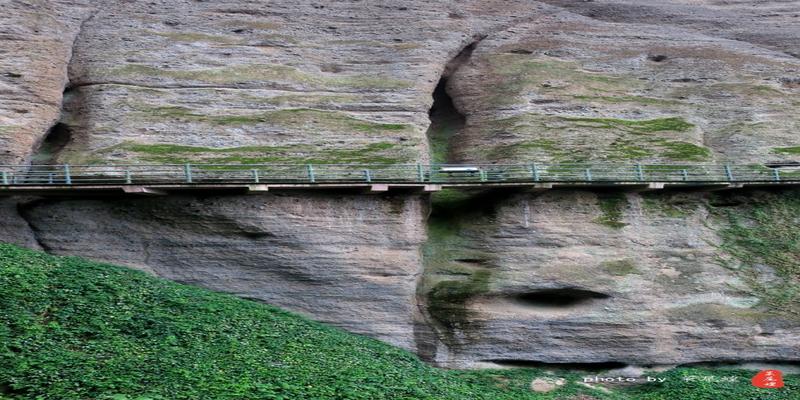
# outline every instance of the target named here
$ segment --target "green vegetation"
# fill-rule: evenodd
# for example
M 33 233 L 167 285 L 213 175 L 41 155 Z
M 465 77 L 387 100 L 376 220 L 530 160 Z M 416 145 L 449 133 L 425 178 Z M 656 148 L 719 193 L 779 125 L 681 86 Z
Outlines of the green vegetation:
M 597 195 L 598 205 L 601 211 L 601 216 L 593 220 L 593 222 L 616 229 L 620 229 L 628 225 L 622 222 L 623 212 L 628 203 L 627 204 L 627 199 L 623 193 L 598 193 Z
M 522 141 L 517 143 L 493 146 L 486 154 L 486 158 L 492 159 L 505 158 L 512 158 L 551 159 L 558 162 L 581 162 L 586 161 L 587 156 L 566 147 L 559 146 L 555 140 L 551 139 L 540 138 Z
M 642 194 L 643 206 L 644 210 L 648 213 L 663 217 L 672 218 L 685 218 L 692 214 L 698 206 L 700 202 L 692 201 L 686 198 L 685 194 L 679 194 L 651 192 Z
M 323 74 L 311 74 L 290 66 L 270 64 L 237 65 L 228 67 L 188 70 L 176 70 L 159 68 L 147 65 L 137 64 L 128 64 L 108 71 L 110 76 L 137 76 L 164 77 L 177 80 L 196 81 L 217 84 L 235 84 L 247 82 L 292 82 L 321 87 L 347 87 L 367 89 L 401 89 L 411 87 L 414 83 L 384 76 L 362 75 L 343 75 L 331 76 Z
M 666 99 L 650 97 L 631 95 L 607 96 L 574 95 L 571 97 L 578 100 L 591 101 L 597 101 L 606 103 L 617 104 L 629 103 L 651 105 L 669 106 L 676 105 L 681 105 L 685 103 L 679 100 L 671 99 Z
M 724 265 L 736 271 L 750 287 L 754 295 L 762 300 L 759 305 L 767 315 L 777 315 L 800 322 L 800 194 L 795 191 L 748 198 L 740 205 L 731 209 L 724 207 L 711 208 L 715 213 L 725 219 L 727 223 L 719 232 L 723 242 L 720 248 L 734 259 L 723 261 Z M 768 282 L 763 279 L 764 267 L 771 268 L 778 279 Z M 727 204 L 724 194 L 710 204 Z
M 479 328 L 480 323 L 474 321 L 474 316 L 467 306 L 467 302 L 472 298 L 488 292 L 491 279 L 491 255 L 473 246 L 473 242 L 463 231 L 469 228 L 472 219 L 484 212 L 487 202 L 480 200 L 487 194 L 482 191 L 470 191 L 451 189 L 445 189 L 431 195 L 432 213 L 428 220 L 427 231 L 428 240 L 423 247 L 423 256 L 425 267 L 424 279 L 420 289 L 421 294 L 428 300 L 428 311 L 433 319 L 440 324 L 446 339 L 452 343 L 468 338 Z
M 796 155 L 800 155 L 800 146 L 795 146 L 793 147 L 781 147 L 775 148 L 774 147 L 773 152 L 777 154 L 785 154 Z
M 666 149 L 662 154 L 663 157 L 678 161 L 700 161 L 707 160 L 711 155 L 711 151 L 707 148 L 695 145 L 690 143 L 679 141 L 669 141 L 664 139 L 655 142 Z
M 373 340 L 319 324 L 273 307 L 153 277 L 144 273 L 70 257 L 56 257 L 0 243 L 0 399 L 116 400 L 261 399 L 321 399 L 529 400 L 582 399 L 586 400 L 737 399 L 757 398 L 783 400 L 796 398 L 800 390 L 800 377 L 792 375 L 785 376 L 786 388 L 769 392 L 751 386 L 748 379 L 755 373 L 747 371 L 682 368 L 652 375 L 665 378 L 665 383 L 623 387 L 610 385 L 611 394 L 577 384 L 585 374 L 572 370 L 515 369 L 471 371 L 440 370 L 426 365 L 410 353 Z M 545 395 L 529 391 L 530 380 L 544 376 L 565 377 L 566 385 Z M 736 376 L 737 382 L 683 381 L 686 376 Z
M 459 125 L 454 120 L 438 119 L 430 125 L 427 134 L 430 150 L 431 163 L 446 163 L 449 161 L 450 141 L 453 136 L 457 133 Z
M 239 28 L 244 27 L 259 30 L 274 30 L 279 28 L 280 26 L 278 23 L 260 20 L 232 19 L 225 18 L 217 21 L 220 25 L 225 26 L 231 28 Z
M 376 133 L 402 131 L 411 130 L 411 125 L 403 124 L 394 124 L 373 122 L 356 118 L 341 112 L 319 110 L 303 108 L 268 111 L 256 114 L 236 115 L 211 115 L 203 113 L 199 113 L 185 107 L 175 106 L 159 107 L 139 110 L 143 117 L 158 119 L 173 119 L 190 122 L 199 122 L 222 126 L 229 125 L 252 125 L 265 123 L 290 127 L 296 127 L 301 126 L 308 129 L 325 129 L 341 131 L 354 131 L 368 133 Z
M 633 144 L 630 141 L 620 140 L 612 143 L 609 149 L 609 153 L 608 158 L 612 160 L 636 160 L 651 157 L 654 155 L 654 150 L 643 147 L 639 145 Z
M 496 132 L 514 132 L 518 137 L 548 135 L 550 137 L 538 137 L 513 143 L 505 143 L 494 146 L 488 150 L 476 149 L 486 158 L 494 159 L 503 158 L 520 158 L 543 159 L 571 163 L 593 161 L 626 161 L 657 158 L 672 161 L 701 161 L 708 160 L 712 154 L 709 149 L 691 143 L 664 138 L 664 135 L 674 132 L 686 132 L 695 126 L 678 117 L 659 118 L 646 120 L 632 120 L 609 118 L 595 118 L 554 116 L 530 113 L 495 120 L 490 122 L 492 129 Z M 610 134 L 603 134 L 601 138 L 596 138 L 584 132 L 593 129 L 611 130 Z M 603 141 L 613 138 L 608 144 Z
M 127 142 L 104 149 L 101 153 L 110 153 L 120 150 L 136 153 L 137 158 L 146 161 L 169 164 L 181 164 L 187 162 L 222 164 L 293 163 L 328 164 L 354 163 L 363 164 L 394 164 L 408 162 L 414 158 L 414 150 L 389 142 L 378 142 L 369 144 L 360 148 L 335 149 L 324 149 L 317 146 L 302 144 L 279 146 L 244 146 L 228 148 L 214 148 L 166 144 L 145 144 Z
M 661 118 L 646 120 L 630 120 L 611 118 L 562 117 L 563 120 L 573 122 L 580 126 L 603 129 L 610 129 L 623 130 L 629 133 L 636 134 L 641 134 L 667 131 L 682 132 L 687 131 L 695 126 L 687 122 L 683 119 L 677 117 Z
M 534 89 L 538 92 L 543 92 L 550 96 L 583 96 L 608 97 L 627 96 L 631 92 L 641 86 L 641 82 L 620 76 L 616 76 L 584 70 L 578 63 L 545 57 L 533 58 L 529 55 L 507 54 L 496 54 L 489 59 L 492 74 L 499 76 L 497 85 L 492 86 L 490 102 L 499 106 L 514 104 L 522 94 Z
M 631 259 L 621 259 L 615 260 L 605 261 L 601 263 L 601 267 L 609 273 L 613 275 L 619 276 L 623 276 L 636 273 L 637 269 L 635 262 Z
M 724 326 L 732 322 L 737 323 L 745 321 L 751 324 L 757 323 L 765 317 L 762 312 L 745 307 L 734 307 L 729 305 L 714 303 L 697 303 L 675 308 L 668 310 L 667 316 L 672 322 L 687 321 L 692 321 L 702 323 L 713 324 L 719 326 Z
M 224 35 L 213 35 L 195 32 L 170 32 L 148 31 L 145 33 L 164 37 L 174 41 L 185 42 L 202 42 L 228 44 L 235 44 L 243 41 L 239 38 Z

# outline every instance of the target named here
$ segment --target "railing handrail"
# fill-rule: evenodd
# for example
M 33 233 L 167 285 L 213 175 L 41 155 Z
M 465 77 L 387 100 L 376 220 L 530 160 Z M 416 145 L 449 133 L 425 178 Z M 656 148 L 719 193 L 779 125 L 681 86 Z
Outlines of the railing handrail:
M 353 163 L 331 164 L 301 163 L 216 164 L 212 163 L 153 164 L 0 165 L 0 186 L 31 185 L 136 184 L 152 182 L 195 184 L 207 182 L 250 182 L 263 183 L 287 181 L 313 183 L 338 182 L 456 183 L 541 182 L 666 182 L 800 182 L 800 166 L 769 167 L 762 164 L 725 164 L 623 163 L 577 162 L 567 163 L 529 162 L 512 164 L 470 163 L 443 163 L 439 164 L 419 163 Z

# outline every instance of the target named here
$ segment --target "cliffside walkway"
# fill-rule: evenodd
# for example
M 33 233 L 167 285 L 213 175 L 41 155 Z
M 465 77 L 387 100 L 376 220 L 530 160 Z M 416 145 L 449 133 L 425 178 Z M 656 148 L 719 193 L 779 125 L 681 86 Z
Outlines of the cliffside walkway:
M 447 188 L 466 188 L 517 187 L 538 190 L 561 188 L 617 188 L 623 190 L 654 190 L 672 188 L 712 190 L 753 187 L 782 187 L 800 185 L 800 166 L 782 166 L 715 164 L 545 164 L 532 163 L 528 164 L 463 164 L 459 165 L 389 164 L 292 164 L 225 165 L 217 164 L 146 165 L 68 165 L 0 166 L 0 195 L 78 195 L 101 194 L 138 194 L 161 195 L 187 191 L 240 192 L 263 192 L 271 190 L 306 189 L 351 189 L 377 193 L 392 190 L 414 190 L 431 192 Z

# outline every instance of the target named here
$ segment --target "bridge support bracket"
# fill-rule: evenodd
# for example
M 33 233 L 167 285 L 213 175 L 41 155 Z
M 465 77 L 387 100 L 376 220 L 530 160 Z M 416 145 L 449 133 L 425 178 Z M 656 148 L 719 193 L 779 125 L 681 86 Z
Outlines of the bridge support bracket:
M 165 191 L 148 187 L 136 185 L 131 186 L 122 186 L 123 193 L 129 194 L 149 196 L 164 196 L 168 194 Z
M 252 184 L 247 186 L 247 192 L 250 194 L 254 194 L 265 193 L 269 191 L 269 186 L 265 184 Z
M 383 192 L 387 192 L 389 189 L 389 185 L 387 184 L 370 184 L 369 187 L 368 191 L 372 193 Z

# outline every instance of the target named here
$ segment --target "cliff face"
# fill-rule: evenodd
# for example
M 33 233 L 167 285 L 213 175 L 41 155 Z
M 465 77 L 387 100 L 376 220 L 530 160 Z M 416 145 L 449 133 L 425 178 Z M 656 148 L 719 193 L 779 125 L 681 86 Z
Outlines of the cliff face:
M 240 163 L 340 163 L 594 161 L 736 162 L 799 161 L 798 115 L 800 84 L 800 9 L 788 2 L 461 1 L 427 2 L 100 1 L 9 1 L 0 20 L 0 157 L 3 163 L 187 162 Z M 662 195 L 562 191 L 537 194 L 512 192 L 444 193 L 434 196 L 407 194 L 387 196 L 332 193 L 142 199 L 3 200 L 1 239 L 64 254 L 75 254 L 147 270 L 154 274 L 272 303 L 412 350 L 437 363 L 458 367 L 493 362 L 676 364 L 694 362 L 800 359 L 795 227 L 800 211 L 793 194 L 748 193 L 736 196 L 677 193 Z M 780 251 L 765 253 L 758 243 Z

